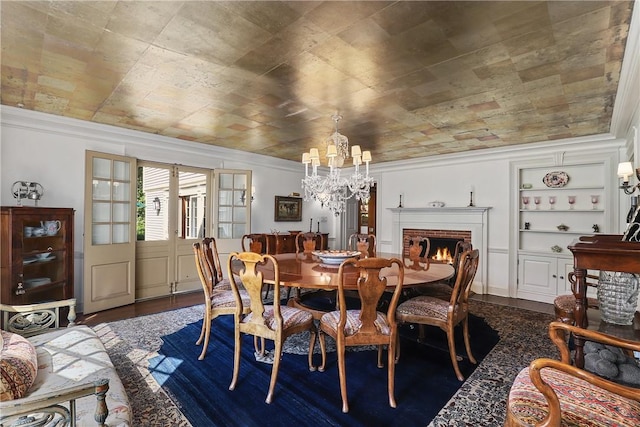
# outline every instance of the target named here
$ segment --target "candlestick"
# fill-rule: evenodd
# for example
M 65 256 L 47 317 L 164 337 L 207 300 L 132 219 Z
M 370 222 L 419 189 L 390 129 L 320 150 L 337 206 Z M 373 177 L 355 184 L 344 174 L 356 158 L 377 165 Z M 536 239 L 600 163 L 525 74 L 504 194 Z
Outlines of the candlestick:
M 399 198 L 399 203 L 398 208 L 402 208 L 403 207 L 402 202 L 402 195 L 400 195 Z
M 468 206 L 469 207 L 474 207 L 473 196 L 473 191 L 470 191 L 470 202 Z
M 318 221 L 317 224 L 317 232 L 320 233 L 320 221 Z
M 310 218 L 310 225 L 309 232 L 312 232 L 312 218 Z

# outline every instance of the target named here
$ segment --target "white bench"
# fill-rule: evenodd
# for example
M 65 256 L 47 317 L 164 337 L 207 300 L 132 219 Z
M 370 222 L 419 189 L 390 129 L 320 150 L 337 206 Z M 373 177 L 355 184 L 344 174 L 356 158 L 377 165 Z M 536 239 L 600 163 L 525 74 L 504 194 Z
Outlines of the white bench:
M 94 425 L 129 426 L 131 422 L 131 411 L 127 395 L 103 344 L 92 329 L 84 325 L 75 326 L 75 298 L 69 300 L 23 306 L 0 305 L 2 313 L 2 329 L 28 338 L 36 350 L 38 368 L 35 381 L 24 397 L 0 402 L 0 426 L 20 425 L 24 420 L 17 421 L 22 417 L 27 416 L 39 420 L 49 417 L 53 419 L 41 425 L 88 426 Z M 59 328 L 59 311 L 61 307 L 69 307 L 69 328 Z M 59 419 L 64 420 L 62 424 L 54 424 Z

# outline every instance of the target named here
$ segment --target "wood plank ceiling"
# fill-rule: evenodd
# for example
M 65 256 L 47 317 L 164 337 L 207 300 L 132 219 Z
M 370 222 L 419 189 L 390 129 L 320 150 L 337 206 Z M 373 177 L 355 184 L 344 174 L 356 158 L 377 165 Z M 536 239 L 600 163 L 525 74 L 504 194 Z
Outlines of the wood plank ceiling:
M 295 1 L 2 1 L 1 6 L 2 77 L 1 103 L 13 106 L 193 141 L 299 161 L 302 152 L 321 144 L 333 131 L 332 115 L 337 111 L 343 116 L 339 129 L 352 143 L 371 150 L 377 162 L 608 133 L 634 1 L 467 1 Z

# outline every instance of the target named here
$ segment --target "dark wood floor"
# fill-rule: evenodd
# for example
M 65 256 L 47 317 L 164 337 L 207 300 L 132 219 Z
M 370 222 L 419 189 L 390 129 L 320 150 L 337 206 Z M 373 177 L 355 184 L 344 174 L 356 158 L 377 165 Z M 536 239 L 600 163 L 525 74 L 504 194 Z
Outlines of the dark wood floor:
M 193 292 L 137 302 L 133 304 L 87 315 L 79 314 L 77 322 L 91 326 L 101 323 L 108 322 L 150 314 L 191 306 L 203 303 L 203 294 L 200 292 Z M 485 295 L 474 295 L 473 299 L 479 300 L 501 305 L 507 305 L 545 313 L 553 314 L 553 305 L 512 298 L 508 298 Z

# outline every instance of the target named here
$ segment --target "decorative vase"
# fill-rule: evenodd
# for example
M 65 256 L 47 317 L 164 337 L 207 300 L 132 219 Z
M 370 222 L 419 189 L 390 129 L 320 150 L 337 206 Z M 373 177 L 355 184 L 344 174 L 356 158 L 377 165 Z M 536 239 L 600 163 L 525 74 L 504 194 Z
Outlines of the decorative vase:
M 637 308 L 639 289 L 639 281 L 637 275 L 631 273 L 607 271 L 600 271 L 597 293 L 601 314 L 602 320 L 608 323 L 620 325 L 631 325 Z

